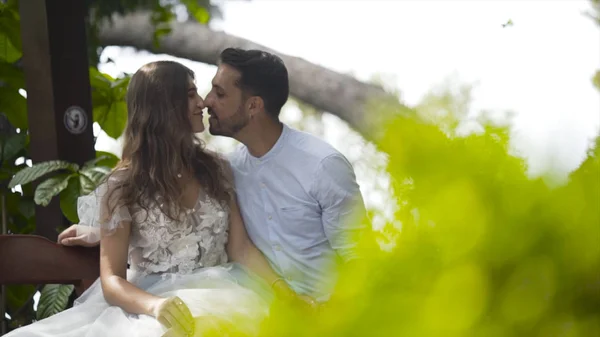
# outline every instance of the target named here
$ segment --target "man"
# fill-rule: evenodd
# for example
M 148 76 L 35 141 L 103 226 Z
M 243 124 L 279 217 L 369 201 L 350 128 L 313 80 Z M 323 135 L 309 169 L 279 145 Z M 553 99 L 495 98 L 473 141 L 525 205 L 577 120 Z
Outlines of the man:
M 281 278 L 270 286 L 277 287 L 277 282 L 285 282 L 297 292 L 323 302 L 328 300 L 336 280 L 335 266 L 338 261 L 349 261 L 356 257 L 355 240 L 366 225 L 361 221 L 365 212 L 364 205 L 352 166 L 343 155 L 319 138 L 290 128 L 279 121 L 279 114 L 289 95 L 289 85 L 287 69 L 279 57 L 263 51 L 228 48 L 221 53 L 217 72 L 212 81 L 212 88 L 205 99 L 209 114 L 210 134 L 234 138 L 243 144 L 228 157 L 234 176 L 238 201 L 248 234 L 256 246 L 262 251 Z M 68 229 L 58 238 L 66 244 L 83 244 L 76 239 L 72 229 Z

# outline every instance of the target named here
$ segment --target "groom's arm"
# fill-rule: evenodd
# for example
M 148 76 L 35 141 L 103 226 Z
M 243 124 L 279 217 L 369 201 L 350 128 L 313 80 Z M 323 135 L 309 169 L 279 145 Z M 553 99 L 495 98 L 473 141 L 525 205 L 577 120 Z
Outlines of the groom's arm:
M 313 195 L 318 201 L 322 210 L 322 220 L 324 231 L 332 247 L 345 262 L 349 261 L 358 257 L 357 242 L 363 232 L 368 229 L 367 225 L 366 212 L 362 196 L 351 163 L 342 155 L 337 153 L 327 157 L 321 161 L 320 165 L 315 174 L 312 189 Z

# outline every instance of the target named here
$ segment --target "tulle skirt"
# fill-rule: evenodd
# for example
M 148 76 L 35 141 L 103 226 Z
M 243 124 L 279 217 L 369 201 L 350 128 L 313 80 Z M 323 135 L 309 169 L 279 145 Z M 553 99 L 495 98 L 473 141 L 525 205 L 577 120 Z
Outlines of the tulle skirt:
M 273 295 L 266 284 L 237 264 L 227 264 L 222 266 L 198 269 L 194 273 L 185 275 L 168 274 L 158 275 L 141 275 L 133 271 L 128 271 L 128 280 L 140 288 L 161 297 L 178 296 L 186 303 L 196 320 L 196 332 L 194 336 L 203 336 L 208 329 L 226 326 L 235 327 L 236 332 L 249 336 L 258 334 L 261 322 L 266 318 Z M 118 336 L 140 336 L 148 337 L 161 336 L 168 331 L 152 316 L 129 314 L 119 307 L 111 306 L 105 301 L 99 279 L 76 300 L 72 308 L 50 317 L 10 332 L 6 337 L 95 337 Z

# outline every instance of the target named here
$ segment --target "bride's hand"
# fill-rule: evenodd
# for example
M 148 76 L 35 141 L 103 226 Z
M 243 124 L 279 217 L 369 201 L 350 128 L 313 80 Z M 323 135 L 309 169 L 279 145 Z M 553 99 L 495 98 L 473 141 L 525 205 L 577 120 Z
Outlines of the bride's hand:
M 155 315 L 158 321 L 168 329 L 175 330 L 180 336 L 193 336 L 195 329 L 195 322 L 189 309 L 185 303 L 177 296 L 161 299 L 156 308 Z

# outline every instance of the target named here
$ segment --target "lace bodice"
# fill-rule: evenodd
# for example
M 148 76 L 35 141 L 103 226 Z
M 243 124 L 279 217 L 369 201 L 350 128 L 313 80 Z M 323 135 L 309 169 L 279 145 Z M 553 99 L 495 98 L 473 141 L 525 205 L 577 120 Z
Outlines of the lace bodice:
M 228 211 L 208 196 L 204 195 L 197 202 L 195 208 L 187 211 L 180 221 L 174 221 L 165 216 L 158 207 L 146 211 L 138 207 L 132 210 L 132 223 L 129 252 L 130 265 L 132 269 L 146 273 L 189 273 L 197 268 L 214 266 L 228 262 L 225 248 L 228 237 Z
M 229 210 L 218 202 L 207 195 L 202 193 L 199 197 L 194 208 L 186 211 L 176 222 L 163 214 L 158 206 L 150 207 L 147 211 L 140 207 L 121 207 L 106 221 L 100 221 L 104 210 L 101 201 L 107 190 L 106 185 L 102 185 L 91 194 L 78 199 L 78 212 L 80 219 L 79 234 L 87 234 L 87 240 L 91 242 L 99 240 L 101 235 L 108 235 L 125 221 L 131 221 L 131 228 L 129 248 L 129 258 L 130 268 L 144 274 L 167 273 L 184 274 L 189 273 L 198 268 L 215 266 L 227 262 L 226 246 L 228 238 Z

